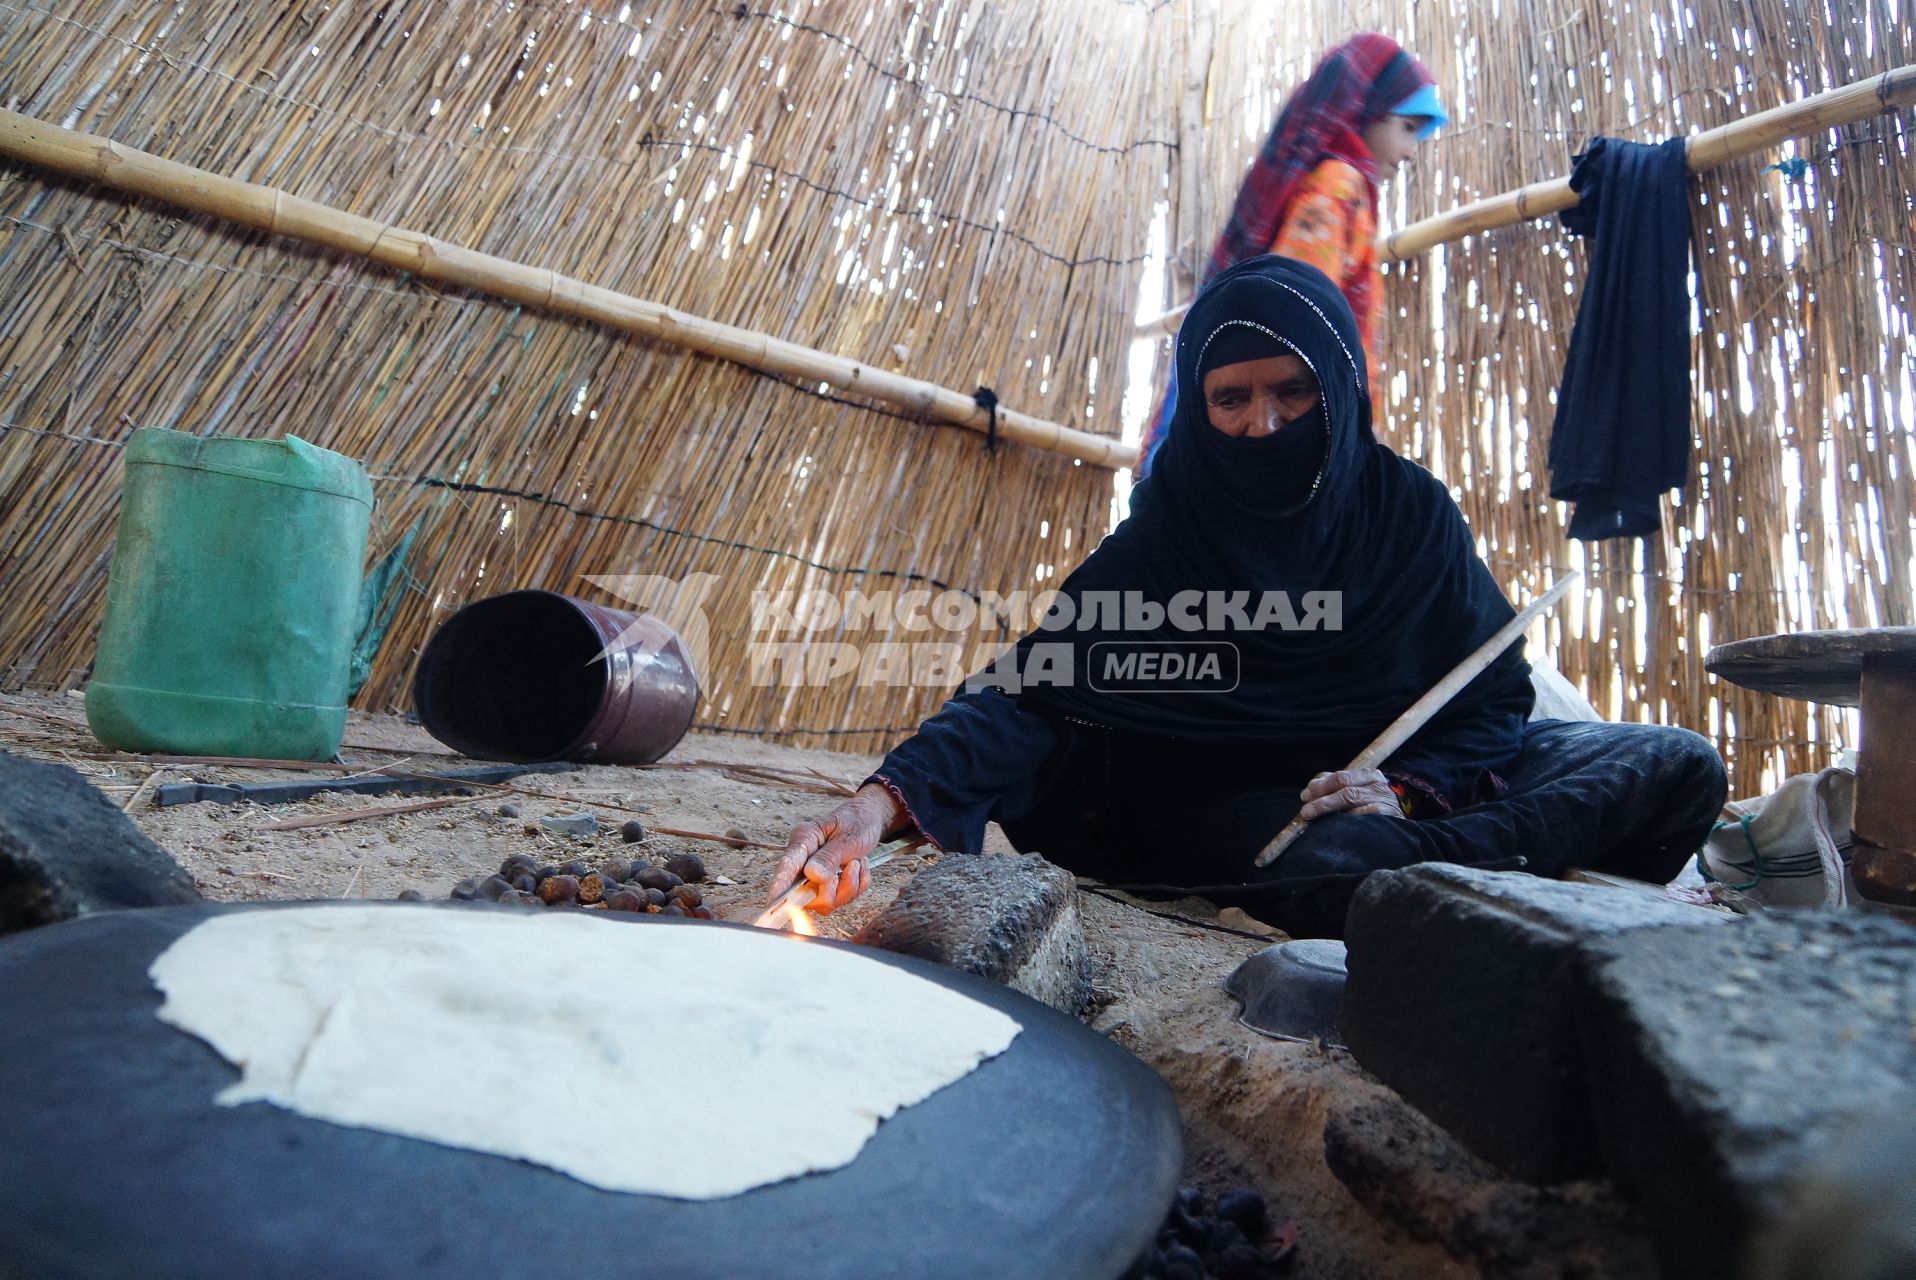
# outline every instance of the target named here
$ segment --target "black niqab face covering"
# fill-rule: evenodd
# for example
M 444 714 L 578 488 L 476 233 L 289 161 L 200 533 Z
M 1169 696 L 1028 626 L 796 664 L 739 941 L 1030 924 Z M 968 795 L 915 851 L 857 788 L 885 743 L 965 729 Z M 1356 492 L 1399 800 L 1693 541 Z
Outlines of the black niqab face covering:
M 1461 514 L 1437 480 L 1374 442 L 1363 352 L 1348 303 L 1326 276 L 1302 263 L 1267 255 L 1229 268 L 1204 288 L 1183 320 L 1176 348 L 1177 413 L 1149 477 L 1133 490 L 1130 516 L 1067 578 L 1059 593 L 1072 601 L 1073 624 L 1036 631 L 1019 642 L 1020 669 L 1036 644 L 1071 647 L 1074 679 L 1067 683 L 1025 683 L 1018 694 L 1025 705 L 1112 728 L 1198 739 L 1318 745 L 1373 736 L 1513 613 L 1480 561 Z M 1268 438 L 1232 438 L 1211 425 L 1202 392 L 1202 369 L 1236 361 L 1206 360 L 1207 347 L 1222 354 L 1294 352 L 1313 371 L 1319 385 L 1319 407 Z M 1174 646 L 1198 640 L 1227 647 L 1238 676 L 1233 684 L 1175 692 L 1099 689 L 1090 677 L 1109 643 Z M 1279 593 L 1302 615 L 1307 596 L 1336 600 L 1335 618 L 1320 625 L 1243 627 L 1210 622 L 1209 602 L 1235 600 L 1250 610 Z M 1116 598 L 1145 600 L 1165 618 L 1175 600 L 1198 600 L 1206 621 L 1200 632 L 1166 622 L 1144 630 L 1095 606 Z
M 1237 475 L 1245 476 L 1264 502 L 1279 514 L 1294 514 L 1316 495 L 1328 460 L 1328 418 L 1324 415 L 1321 394 L 1312 409 L 1269 436 L 1225 437 L 1225 444 L 1218 449 L 1218 458 Z M 1287 355 L 1301 356 L 1297 350 L 1258 323 L 1227 319 L 1202 343 L 1196 367 L 1196 381 L 1201 395 L 1205 376 L 1215 369 Z

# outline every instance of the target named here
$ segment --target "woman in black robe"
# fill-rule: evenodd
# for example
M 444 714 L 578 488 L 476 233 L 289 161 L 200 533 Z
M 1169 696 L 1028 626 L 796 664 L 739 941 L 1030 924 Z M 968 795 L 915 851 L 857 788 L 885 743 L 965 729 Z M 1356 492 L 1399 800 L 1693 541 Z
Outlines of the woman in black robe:
M 1340 767 L 1513 615 L 1447 491 L 1426 471 L 1374 441 L 1363 354 L 1348 304 L 1325 276 L 1304 264 L 1266 255 L 1227 270 L 1204 289 L 1182 323 L 1177 344 L 1178 413 L 1150 477 L 1133 490 L 1131 515 L 1064 581 L 1058 608 L 991 670 L 975 676 L 833 814 L 796 826 L 772 884 L 775 894 L 805 875 L 823 912 L 851 901 L 869 885 L 868 855 L 886 836 L 914 827 L 940 849 L 978 853 L 987 821 L 998 821 L 1017 847 L 1102 881 L 1234 902 L 1295 934 L 1338 936 L 1351 892 L 1369 871 L 1431 861 L 1514 867 L 1552 876 L 1581 865 L 1657 882 L 1671 878 L 1706 835 L 1726 795 L 1723 764 L 1707 740 L 1680 728 L 1526 720 L 1534 698 L 1519 640 L 1376 771 Z M 1269 867 L 1255 868 L 1256 853 L 1300 810 L 1310 823 Z

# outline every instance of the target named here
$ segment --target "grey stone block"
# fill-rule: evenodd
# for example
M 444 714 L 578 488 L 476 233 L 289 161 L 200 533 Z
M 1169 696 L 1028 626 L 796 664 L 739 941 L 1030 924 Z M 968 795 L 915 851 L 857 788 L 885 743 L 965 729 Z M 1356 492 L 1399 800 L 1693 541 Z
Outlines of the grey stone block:
M 202 900 L 190 877 L 166 852 L 142 834 L 123 813 L 72 768 L 0 752 L 0 935 L 106 910 L 192 903 Z
M 851 941 L 921 958 L 997 981 L 1076 1017 L 1090 998 L 1086 950 L 1074 876 L 1036 856 L 950 854 L 916 875 L 882 914 L 859 931 Z
M 1614 1176 L 1650 1213 L 1667 1275 L 1730 1277 L 1758 1231 L 1788 1216 L 1793 1184 L 1872 1129 L 1905 1127 L 1916 1110 L 1916 928 L 1860 913 L 1770 913 L 1723 931 L 1660 930 L 1595 947 L 1583 1018 L 1594 1110 L 1606 1163 Z M 1881 1185 L 1874 1196 L 1879 1205 L 1902 1192 Z
M 1530 1183 L 1554 1182 L 1593 1174 L 1599 1167 L 1574 1012 L 1589 944 L 1598 938 L 1631 939 L 1645 932 L 1731 923 L 1731 916 L 1618 889 L 1432 863 L 1369 876 L 1353 901 L 1346 928 L 1348 978 L 1342 1017 L 1343 1038 L 1361 1063 L 1478 1154 Z

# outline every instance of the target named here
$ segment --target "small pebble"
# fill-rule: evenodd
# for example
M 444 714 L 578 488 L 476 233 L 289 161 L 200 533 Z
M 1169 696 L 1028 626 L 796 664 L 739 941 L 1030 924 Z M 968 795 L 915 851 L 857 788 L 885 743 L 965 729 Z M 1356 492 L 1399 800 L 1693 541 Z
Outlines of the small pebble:
M 524 834 L 528 836 L 538 836 L 542 833 L 542 829 L 536 824 L 529 823 L 524 825 L 522 829 Z
M 637 883 L 648 889 L 663 891 L 671 888 L 678 878 L 671 873 L 655 867 L 648 866 L 643 870 L 636 873 L 633 878 Z
M 648 888 L 643 891 L 649 905 L 655 908 L 664 906 L 668 898 L 662 889 Z
M 709 907 L 701 905 L 693 909 L 692 914 L 695 917 L 702 920 L 712 920 L 716 918 L 714 911 Z
M 496 813 L 502 818 L 516 818 L 521 816 L 520 807 L 516 804 L 508 802 L 498 806 Z
M 666 916 L 684 917 L 687 913 L 683 908 L 673 903 L 669 903 L 659 909 L 659 914 Z
M 478 881 L 473 878 L 469 877 L 460 881 L 454 886 L 449 895 L 452 899 L 466 901 L 472 900 L 478 897 Z
M 627 843 L 640 843 L 644 841 L 647 835 L 645 827 L 637 819 L 624 822 L 620 829 L 621 838 Z
M 1269 1231 L 1268 1212 L 1265 1199 L 1257 1192 L 1246 1187 L 1223 1192 L 1218 1198 L 1216 1208 L 1217 1216 L 1236 1224 L 1246 1236 L 1254 1240 L 1262 1239 Z
M 580 885 L 578 878 L 568 875 L 553 875 L 542 880 L 538 887 L 538 895 L 547 905 L 554 905 L 561 902 L 577 904 Z
M 724 833 L 725 842 L 731 847 L 736 849 L 748 847 L 750 840 L 740 829 L 735 827 L 727 829 Z
M 529 873 L 522 873 L 512 877 L 510 882 L 513 889 L 523 893 L 532 894 L 536 892 L 538 882 L 535 876 Z
M 703 900 L 702 895 L 697 889 L 689 885 L 681 885 L 672 889 L 666 894 L 667 900 L 689 910 L 702 905 Z
M 559 866 L 559 873 L 581 878 L 592 870 L 589 864 L 581 860 L 575 859 Z
M 507 890 L 498 901 L 502 905 L 524 908 L 541 908 L 544 904 L 536 894 L 523 892 L 516 890 Z
M 425 900 L 423 894 L 415 889 L 404 889 L 397 896 L 397 901 L 420 902 Z
M 538 820 L 540 827 L 551 834 L 581 839 L 594 837 L 600 832 L 597 817 L 588 811 L 579 813 L 541 816 Z
M 523 873 L 528 874 L 536 872 L 538 864 L 536 860 L 524 854 L 512 854 L 500 864 L 500 873 L 509 879 Z
M 665 870 L 679 877 L 686 883 L 701 883 L 706 879 L 707 871 L 702 859 L 697 854 L 683 853 L 666 860 Z
M 630 889 L 619 889 L 604 899 L 607 910 L 634 913 L 644 912 L 648 904 L 645 896 Z
M 1185 1245 L 1173 1243 L 1162 1250 L 1156 1274 L 1164 1280 L 1206 1280 L 1205 1270 L 1200 1255 Z
M 543 864 L 536 868 L 534 875 L 535 880 L 542 881 L 554 875 L 559 874 L 559 868 L 550 864 Z
M 1265 1260 L 1259 1249 L 1250 1243 L 1241 1241 L 1219 1251 L 1215 1271 L 1218 1280 L 1259 1280 L 1266 1272 Z
M 602 862 L 598 872 L 609 883 L 618 883 L 627 880 L 632 872 L 631 863 L 625 859 L 614 857 Z
M 505 893 L 512 889 L 510 882 L 500 875 L 491 875 L 479 884 L 479 895 L 487 900 L 496 901 Z

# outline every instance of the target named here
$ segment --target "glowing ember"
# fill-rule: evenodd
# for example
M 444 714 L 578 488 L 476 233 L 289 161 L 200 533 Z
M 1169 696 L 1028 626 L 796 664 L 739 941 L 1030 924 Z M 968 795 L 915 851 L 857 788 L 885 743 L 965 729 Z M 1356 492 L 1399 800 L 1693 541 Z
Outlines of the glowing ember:
M 799 936 L 817 936 L 819 931 L 808 912 L 794 903 L 787 908 L 791 931 Z

